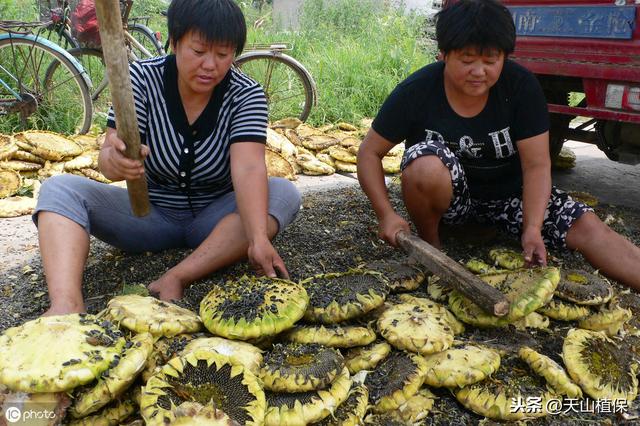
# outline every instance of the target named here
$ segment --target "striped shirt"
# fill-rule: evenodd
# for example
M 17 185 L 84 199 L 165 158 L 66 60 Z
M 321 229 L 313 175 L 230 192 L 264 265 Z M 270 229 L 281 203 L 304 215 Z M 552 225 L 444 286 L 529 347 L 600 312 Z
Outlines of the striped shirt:
M 132 86 L 139 129 L 142 143 L 148 145 L 150 153 L 144 162 L 150 200 L 156 206 L 173 209 L 190 208 L 194 211 L 198 211 L 220 196 L 233 190 L 230 167 L 230 144 L 237 142 L 253 142 L 266 143 L 266 131 L 268 120 L 267 102 L 263 90 L 256 82 L 233 67 L 216 87 L 207 106 L 193 124 L 189 125 L 178 90 L 178 75 L 175 56 L 170 55 L 132 63 L 130 69 Z M 107 125 L 116 129 L 113 110 L 110 109 Z

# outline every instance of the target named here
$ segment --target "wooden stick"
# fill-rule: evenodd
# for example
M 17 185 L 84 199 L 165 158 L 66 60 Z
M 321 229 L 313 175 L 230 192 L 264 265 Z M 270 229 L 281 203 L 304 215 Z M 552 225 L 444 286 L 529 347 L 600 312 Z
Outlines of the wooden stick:
M 509 303 L 503 293 L 481 280 L 445 254 L 420 238 L 404 231 L 400 231 L 396 236 L 397 242 L 404 251 L 441 278 L 476 304 L 487 313 L 498 316 L 505 316 L 509 311 Z
M 113 109 L 117 118 L 117 129 L 118 137 L 124 141 L 126 145 L 125 155 L 129 158 L 136 160 L 143 160 L 140 153 L 141 143 L 129 70 L 128 54 L 123 33 L 123 26 L 119 4 L 119 0 L 96 0 L 95 4 L 98 20 L 104 61 L 106 68 L 112 100 Z M 145 216 L 151 212 L 146 179 L 144 177 L 133 180 L 127 180 L 127 185 L 130 202 L 134 214 L 139 217 Z

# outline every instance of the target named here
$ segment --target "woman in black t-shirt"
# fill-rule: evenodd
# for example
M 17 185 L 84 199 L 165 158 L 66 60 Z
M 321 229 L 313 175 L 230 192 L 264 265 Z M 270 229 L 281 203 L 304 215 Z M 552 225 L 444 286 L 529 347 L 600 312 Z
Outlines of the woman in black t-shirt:
M 529 265 L 547 265 L 546 247 L 577 249 L 601 272 L 636 289 L 640 289 L 640 249 L 602 223 L 591 209 L 551 185 L 548 114 L 544 94 L 534 75 L 519 65 L 506 58 L 515 48 L 515 29 L 510 12 L 495 0 L 460 0 L 437 14 L 436 36 L 442 60 L 421 69 L 399 84 L 383 104 L 360 148 L 358 156 L 358 178 L 377 215 L 380 236 L 396 247 L 396 234 L 402 230 L 409 231 L 409 224 L 393 210 L 385 188 L 381 159 L 396 144 L 405 141 L 406 149 L 401 167 L 403 200 L 421 238 L 440 248 L 438 228 L 440 222 L 455 224 L 465 222 L 471 218 L 496 225 L 520 237 L 525 259 Z

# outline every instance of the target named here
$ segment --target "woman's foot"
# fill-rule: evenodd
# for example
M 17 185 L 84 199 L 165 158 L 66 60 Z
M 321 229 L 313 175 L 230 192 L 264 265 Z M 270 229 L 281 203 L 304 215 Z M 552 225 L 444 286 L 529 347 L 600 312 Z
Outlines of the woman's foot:
M 83 304 L 57 304 L 52 306 L 40 316 L 42 317 L 58 315 L 63 315 L 75 313 L 84 313 L 86 312 L 85 308 Z
M 165 274 L 155 281 L 151 283 L 148 287 L 150 294 L 164 301 L 170 302 L 174 300 L 178 300 L 183 297 L 184 289 L 182 283 L 178 280 L 170 277 Z

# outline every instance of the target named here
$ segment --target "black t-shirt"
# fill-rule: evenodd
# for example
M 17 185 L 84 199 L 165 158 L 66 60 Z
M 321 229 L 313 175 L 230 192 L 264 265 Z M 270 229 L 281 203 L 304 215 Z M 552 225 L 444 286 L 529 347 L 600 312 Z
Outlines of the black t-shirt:
M 549 127 L 547 106 L 543 92 L 535 76 L 523 67 L 507 59 L 500 77 L 491 89 L 486 106 L 478 115 L 470 118 L 461 117 L 449 106 L 444 89 L 444 62 L 437 62 L 423 67 L 398 85 L 385 101 L 372 125 L 373 129 L 383 137 L 393 143 L 399 143 L 406 139 L 406 149 L 423 141 L 442 140 L 460 161 L 465 170 L 472 198 L 485 199 L 497 199 L 522 193 L 522 174 L 516 142 L 546 132 Z

